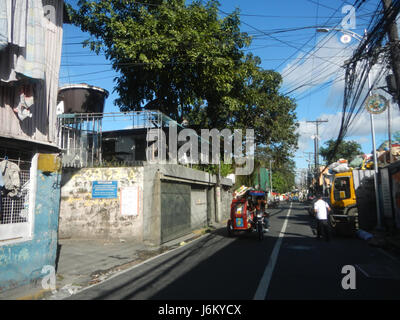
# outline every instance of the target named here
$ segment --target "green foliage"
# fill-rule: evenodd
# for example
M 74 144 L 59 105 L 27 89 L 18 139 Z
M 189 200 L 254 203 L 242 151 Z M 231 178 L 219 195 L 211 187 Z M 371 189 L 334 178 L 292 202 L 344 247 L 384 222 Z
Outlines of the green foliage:
M 286 153 L 297 146 L 295 105 L 294 101 L 278 92 L 282 82 L 281 74 L 260 68 L 261 61 L 259 57 L 244 53 L 243 49 L 248 48 L 252 38 L 240 31 L 240 19 L 238 10 L 224 17 L 219 16 L 219 2 L 212 0 L 203 5 L 203 1 L 167 0 L 99 0 L 95 1 L 79 0 L 77 9 L 68 6 L 71 21 L 84 31 L 90 33 L 91 38 L 84 43 L 97 53 L 103 51 L 119 75 L 115 80 L 115 91 L 119 97 L 115 102 L 121 111 L 150 109 L 159 110 L 180 123 L 185 119 L 189 121 L 189 126 L 197 131 L 201 128 L 255 129 L 256 145 L 268 145 L 270 149 L 280 150 Z
M 210 165 L 212 164 L 207 165 L 203 164 L 193 165 L 192 168 L 195 169 L 207 172 L 211 174 L 218 175 L 220 169 L 220 173 L 221 177 L 225 177 L 229 174 L 234 173 L 234 169 L 232 164 L 225 164 L 222 160 L 220 166 L 216 165 Z
M 349 163 L 358 155 L 362 154 L 361 145 L 355 141 L 342 141 L 339 145 L 335 154 L 333 154 L 334 148 L 336 141 L 331 139 L 325 142 L 326 148 L 322 147 L 320 149 L 320 154 L 326 162 L 329 158 L 331 162 L 334 162 L 341 158 L 348 160 Z
M 96 52 L 103 50 L 107 58 L 112 62 L 113 68 L 122 75 L 116 79 L 117 85 L 115 89 L 119 95 L 116 104 L 123 110 L 141 110 L 145 104 L 147 109 L 157 109 L 177 120 L 191 113 L 191 106 L 196 103 L 198 108 L 202 106 L 203 100 L 218 97 L 225 98 L 232 88 L 240 64 L 244 54 L 240 49 L 250 44 L 250 39 L 246 34 L 239 31 L 239 20 L 237 11 L 222 20 L 218 18 L 218 3 L 210 0 L 205 6 L 198 0 L 186 5 L 184 0 L 144 0 L 139 2 L 116 0 L 86 1 L 78 1 L 79 8 L 76 12 L 70 5 L 69 10 L 73 23 L 90 33 L 96 40 L 87 40 L 86 45 Z
M 272 177 L 273 190 L 276 192 L 281 193 L 285 193 L 291 191 L 295 185 L 295 176 L 294 172 L 289 171 L 285 170 L 279 170 L 272 173 L 273 179 Z
M 237 176 L 236 179 L 235 188 L 242 186 L 240 185 L 252 186 L 255 178 L 258 173 L 259 168 L 262 167 L 272 171 L 272 185 L 274 192 L 283 193 L 289 192 L 295 184 L 295 163 L 291 158 L 291 152 L 284 147 L 280 148 L 262 147 L 256 147 L 254 169 L 252 174 L 248 176 Z

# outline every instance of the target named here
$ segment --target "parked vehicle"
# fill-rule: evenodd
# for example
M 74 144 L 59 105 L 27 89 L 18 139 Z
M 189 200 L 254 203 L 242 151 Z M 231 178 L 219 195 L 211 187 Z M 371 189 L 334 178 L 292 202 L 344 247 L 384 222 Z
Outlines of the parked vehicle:
M 263 240 L 264 236 L 264 231 L 268 228 L 265 218 L 269 216 L 265 210 L 265 199 L 266 197 L 265 192 L 261 191 L 249 190 L 246 194 L 238 198 L 232 200 L 231 207 L 230 218 L 227 223 L 227 231 L 229 236 L 233 236 L 237 232 L 243 231 L 250 232 L 257 232 L 259 240 Z
M 335 174 L 331 189 L 330 198 L 332 210 L 329 216 L 329 221 L 332 228 L 343 231 L 347 233 L 353 233 L 360 228 L 367 229 L 375 223 L 370 221 L 376 217 L 375 210 L 375 199 L 373 179 L 374 170 L 350 170 L 348 171 Z M 363 212 L 363 216 L 359 217 L 359 212 Z
M 275 198 L 276 199 L 272 199 L 268 201 L 268 208 L 278 208 L 278 207 L 280 203 L 279 199 Z

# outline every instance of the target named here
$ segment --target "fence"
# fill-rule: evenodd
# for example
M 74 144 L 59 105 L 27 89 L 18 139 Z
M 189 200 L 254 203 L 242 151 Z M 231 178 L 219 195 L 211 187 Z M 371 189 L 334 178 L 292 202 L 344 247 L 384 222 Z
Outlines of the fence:
M 57 127 L 58 135 L 58 145 L 61 149 L 63 154 L 63 167 L 76 167 L 80 168 L 101 165 L 103 161 L 102 148 L 102 136 L 103 132 L 108 131 L 135 129 L 145 129 L 160 128 L 168 126 L 169 121 L 174 121 L 160 112 L 156 111 L 134 111 L 130 112 L 108 113 L 92 113 L 64 114 L 58 115 Z

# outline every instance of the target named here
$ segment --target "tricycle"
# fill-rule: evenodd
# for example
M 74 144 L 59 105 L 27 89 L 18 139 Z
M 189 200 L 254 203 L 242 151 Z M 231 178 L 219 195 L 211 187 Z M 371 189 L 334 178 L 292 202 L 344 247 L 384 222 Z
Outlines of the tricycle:
M 235 197 L 231 203 L 230 218 L 227 223 L 228 236 L 233 236 L 235 232 L 241 231 L 252 232 L 257 232 L 259 240 L 263 240 L 264 236 L 264 232 L 268 232 L 268 214 L 265 209 L 266 199 L 266 195 L 264 191 L 260 191 L 249 189 L 240 196 Z

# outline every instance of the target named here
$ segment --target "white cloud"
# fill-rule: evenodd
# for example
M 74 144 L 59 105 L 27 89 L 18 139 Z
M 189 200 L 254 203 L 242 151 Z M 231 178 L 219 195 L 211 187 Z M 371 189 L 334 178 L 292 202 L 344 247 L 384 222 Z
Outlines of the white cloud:
M 307 90 L 314 89 L 323 84 L 329 81 L 333 81 L 330 88 L 330 92 L 325 102 L 325 106 L 330 108 L 342 105 L 345 85 L 345 62 L 352 57 L 354 51 L 360 43 L 353 39 L 350 44 L 344 44 L 339 41 L 337 35 L 328 35 L 319 39 L 314 50 L 307 55 L 303 57 L 304 53 L 300 53 L 293 61 L 286 66 L 282 72 L 284 89 L 287 93 L 292 91 L 298 95 L 307 91 Z M 378 63 L 372 67 L 370 74 L 370 84 L 373 84 L 379 75 L 381 79 L 375 85 L 376 88 L 386 86 L 385 76 L 387 71 L 384 65 Z M 368 93 L 368 82 L 366 81 L 362 91 L 364 96 Z M 360 74 L 365 65 L 362 63 L 357 64 L 358 73 Z M 385 95 L 386 93 L 379 89 L 379 93 Z M 382 71 L 386 72 L 382 77 Z
M 357 116 L 351 125 L 347 133 L 346 138 L 358 141 L 361 144 L 369 142 L 371 138 L 371 129 L 370 114 L 364 110 Z M 342 112 L 335 114 L 323 114 L 319 116 L 319 119 L 328 120 L 328 122 L 319 124 L 320 141 L 319 145 L 321 146 L 324 141 L 337 138 L 339 132 L 342 115 Z M 316 127 L 314 123 L 307 123 L 305 119 L 299 122 L 299 127 L 297 133 L 299 133 L 299 152 L 303 152 L 307 150 L 314 150 L 314 143 L 311 137 L 316 134 Z M 388 113 L 386 111 L 381 114 L 373 116 L 374 120 L 375 134 L 387 134 L 388 128 Z M 400 110 L 396 103 L 391 105 L 391 123 L 392 133 L 400 130 Z
M 345 84 L 344 78 L 345 72 L 344 63 L 351 57 L 359 42 L 353 39 L 350 44 L 342 44 L 339 40 L 338 35 L 328 34 L 324 37 L 319 38 L 315 48 L 311 53 L 304 57 L 304 53 L 299 54 L 293 62 L 287 65 L 282 72 L 283 80 L 283 88 L 286 94 L 297 87 L 294 92 L 298 95 L 332 80 L 335 80 L 330 88 L 330 92 L 325 101 L 319 101 L 320 105 L 324 104 L 326 106 L 325 111 L 329 107 L 332 112 L 332 108 L 342 107 Z M 351 125 L 347 133 L 346 139 L 356 140 L 361 144 L 369 143 L 371 136 L 370 114 L 363 110 L 357 117 Z M 315 117 L 319 119 L 329 120 L 327 123 L 320 123 L 319 128 L 320 140 L 319 145 L 322 146 L 324 142 L 330 139 L 336 139 L 338 135 L 341 123 L 342 113 L 330 114 L 327 113 L 323 114 L 316 113 Z M 316 134 L 316 128 L 314 123 L 307 123 L 305 118 L 299 121 L 299 127 L 297 131 L 299 135 L 297 158 L 303 156 L 302 152 L 309 151 L 314 152 L 314 142 L 311 137 Z M 374 115 L 374 126 L 376 135 L 387 135 L 387 111 L 380 115 Z M 399 107 L 393 103 L 391 110 L 392 112 L 391 116 L 392 132 L 400 131 L 400 114 Z M 375 80 L 382 72 L 386 70 L 384 65 L 380 64 L 376 64 L 372 69 L 370 73 L 370 83 L 373 84 Z M 366 82 L 359 101 L 362 101 L 368 92 L 368 82 Z M 386 86 L 385 76 L 383 76 L 375 87 L 377 88 Z M 378 89 L 373 92 L 378 93 L 388 98 L 388 93 Z M 363 69 L 363 64 L 358 65 L 359 70 Z
M 309 89 L 314 88 L 328 81 L 335 79 L 340 79 L 344 77 L 344 70 L 343 66 L 345 61 L 350 58 L 357 43 L 354 39 L 351 45 L 341 43 L 338 39 L 336 35 L 329 34 L 319 38 L 315 49 L 305 56 L 304 53 L 300 53 L 293 62 L 287 65 L 282 72 L 284 88 L 288 91 L 294 90 L 297 94 L 302 93 Z M 343 90 L 343 82 L 339 82 L 334 86 Z

